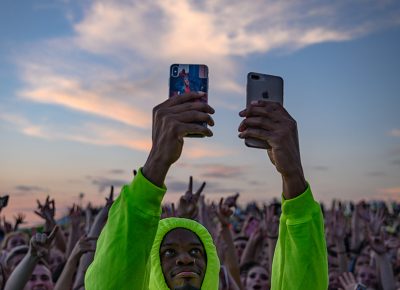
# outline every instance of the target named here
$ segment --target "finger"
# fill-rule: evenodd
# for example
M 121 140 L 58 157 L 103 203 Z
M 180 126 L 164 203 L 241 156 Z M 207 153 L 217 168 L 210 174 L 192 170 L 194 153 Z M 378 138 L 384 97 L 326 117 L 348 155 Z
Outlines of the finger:
M 221 198 L 219 204 L 219 209 L 221 210 L 222 209 L 222 205 L 224 200 L 224 198 Z
M 194 191 L 192 191 L 193 187 L 193 178 L 191 175 L 189 178 L 188 190 L 187 191 L 191 193 Z
M 40 212 L 35 210 L 34 213 L 35 213 L 41 217 L 44 218 L 44 215 Z
M 199 189 L 196 191 L 195 195 L 197 198 L 198 199 L 200 195 L 204 189 L 204 188 L 206 184 L 206 182 L 203 182 Z
M 184 113 L 182 112 L 193 111 L 198 111 L 206 113 L 212 114 L 216 111 L 207 103 L 198 101 L 190 101 L 192 102 L 188 102 L 174 106 L 173 108 L 169 108 L 168 111 L 169 112 L 173 114 Z
M 59 226 L 57 225 L 56 225 L 51 232 L 47 238 L 49 244 L 50 243 L 51 243 L 55 237 L 58 230 L 59 230 Z
M 173 202 L 171 205 L 172 216 L 175 217 L 176 216 L 175 205 Z
M 114 186 L 112 185 L 111 187 L 109 199 L 111 201 L 113 201 L 114 195 Z
M 160 105 L 164 105 L 168 107 L 176 106 L 176 105 L 191 101 L 193 101 L 201 98 L 205 95 L 194 92 L 190 92 L 184 94 L 171 97 L 163 103 Z
M 239 133 L 239 138 L 243 139 L 250 138 L 254 138 L 262 141 L 266 141 L 269 143 L 270 140 L 278 134 L 262 129 L 251 128 L 247 128 L 247 129 Z
M 247 118 L 243 120 L 239 126 L 238 131 L 243 131 L 247 128 L 259 128 L 270 131 L 280 128 L 280 124 L 275 121 L 271 121 L 273 120 L 263 117 L 247 117 Z
M 178 136 L 184 137 L 191 134 L 201 135 L 209 137 L 213 136 L 213 132 L 209 129 L 205 127 L 202 125 L 191 123 L 181 123 L 176 128 Z
M 207 122 L 206 123 L 211 126 L 214 126 L 214 121 L 213 119 L 209 114 L 192 110 L 193 111 L 188 111 L 180 113 L 174 115 L 176 120 L 177 120 L 183 123 L 203 122 Z
M 94 241 L 98 239 L 99 238 L 95 236 L 93 237 L 85 237 L 84 239 L 87 241 Z

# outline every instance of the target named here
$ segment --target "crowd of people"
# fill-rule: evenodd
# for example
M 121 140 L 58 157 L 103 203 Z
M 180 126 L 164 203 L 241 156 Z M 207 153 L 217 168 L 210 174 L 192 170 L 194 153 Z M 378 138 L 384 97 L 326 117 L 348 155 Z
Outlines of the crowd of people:
M 4 216 L 0 231 L 2 238 L 0 272 L 0 289 L 27 290 L 84 289 L 84 275 L 94 256 L 96 241 L 107 219 L 107 214 L 113 202 L 113 189 L 103 208 L 94 208 L 89 204 L 84 208 L 73 205 L 68 216 L 62 219 L 63 223 L 55 221 L 55 201 L 48 197 L 42 204 L 39 200 L 35 212 L 44 219 L 41 227 L 23 228 L 24 217 L 21 213 L 14 217 L 15 222 L 11 223 Z M 278 234 L 281 203 L 276 199 L 262 205 L 253 202 L 241 206 L 239 193 L 223 198 L 218 202 L 206 201 L 206 183 L 194 192 L 191 177 L 190 179 L 187 192 L 183 194 L 176 206 L 172 203 L 163 205 L 161 219 L 169 217 L 182 217 L 196 220 L 207 228 L 215 242 L 221 263 L 220 280 L 220 289 L 269 290 L 273 256 Z M 329 289 L 353 290 L 358 282 L 365 285 L 367 289 L 383 290 L 400 289 L 400 204 L 377 201 L 352 203 L 334 200 L 329 207 L 321 206 L 324 214 L 326 238 L 329 266 Z
M 87 289 L 150 290 L 162 289 L 185 290 L 268 290 L 295 290 L 353 289 L 390 290 L 400 289 L 400 252 L 399 219 L 400 207 L 399 203 L 367 202 L 363 201 L 358 203 L 335 201 L 328 207 L 315 201 L 310 186 L 305 180 L 301 163 L 297 127 L 296 122 L 280 104 L 261 101 L 253 103 L 238 114 L 244 118 L 238 129 L 240 138 L 254 138 L 263 142 L 271 162 L 282 177 L 282 197 L 261 206 L 254 203 L 240 206 L 240 194 L 234 194 L 211 203 L 206 198 L 206 183 L 194 190 L 191 176 L 187 190 L 176 205 L 161 203 L 166 192 L 165 179 L 169 169 L 180 157 L 184 143 L 183 138 L 192 133 L 212 137 L 211 129 L 198 124 L 205 121 L 210 127 L 215 123 L 210 115 L 215 111 L 206 103 L 196 102 L 202 95 L 189 93 L 169 99 L 153 109 L 152 149 L 144 166 L 135 171 L 132 183 L 124 186 L 115 202 L 113 186 L 104 206 L 100 208 L 71 206 L 67 224 L 55 221 L 55 201 L 49 197 L 37 203 L 36 214 L 43 218 L 43 229 L 22 229 L 24 215 L 15 216 L 15 226 L 3 219 L 2 232 L 0 289 L 17 290 Z

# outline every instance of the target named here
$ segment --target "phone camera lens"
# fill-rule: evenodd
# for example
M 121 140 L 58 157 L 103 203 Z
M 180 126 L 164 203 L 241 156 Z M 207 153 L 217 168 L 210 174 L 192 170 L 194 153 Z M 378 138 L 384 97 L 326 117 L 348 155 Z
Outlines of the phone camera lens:
M 178 67 L 177 66 L 173 66 L 172 69 L 172 75 L 173 77 L 177 77 L 178 75 Z
M 259 80 L 260 78 L 260 76 L 256 75 L 251 75 L 251 79 L 255 80 Z

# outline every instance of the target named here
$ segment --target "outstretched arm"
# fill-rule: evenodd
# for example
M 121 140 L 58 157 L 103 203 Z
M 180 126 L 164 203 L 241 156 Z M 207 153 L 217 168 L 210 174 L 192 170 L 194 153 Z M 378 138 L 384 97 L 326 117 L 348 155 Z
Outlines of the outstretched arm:
M 161 212 L 161 202 L 166 189 L 164 185 L 165 178 L 171 165 L 179 159 L 183 146 L 183 137 L 190 133 L 196 133 L 211 136 L 212 132 L 208 129 L 193 122 L 206 122 L 210 125 L 214 124 L 209 114 L 215 112 L 208 104 L 193 101 L 202 98 L 200 94 L 190 93 L 171 98 L 157 106 L 153 110 L 152 147 L 145 165 L 137 174 L 131 184 L 123 187 L 121 193 L 110 209 L 107 222 L 98 240 L 94 261 L 89 267 L 85 277 L 85 289 L 89 290 L 100 289 L 116 289 L 125 290 L 132 289 L 148 289 L 149 270 L 148 265 L 151 249 L 156 233 Z M 108 275 L 103 275 L 106 270 Z
M 308 289 L 327 289 L 328 282 L 327 256 L 322 213 L 319 204 L 314 200 L 310 188 L 305 180 L 301 162 L 296 121 L 290 115 L 279 103 L 263 101 L 255 101 L 238 114 L 245 118 L 239 126 L 239 138 L 254 138 L 268 143 L 270 147 L 267 151 L 271 161 L 281 175 L 283 191 L 282 198 L 282 214 L 280 220 L 279 236 L 273 260 L 272 281 L 271 289 Z
M 49 235 L 38 233 L 33 236 L 30 241 L 29 251 L 15 269 L 7 281 L 4 290 L 23 290 L 26 284 L 29 280 L 33 272 L 36 265 L 41 258 L 47 255 L 48 251 L 53 240 L 59 228 L 57 225 Z

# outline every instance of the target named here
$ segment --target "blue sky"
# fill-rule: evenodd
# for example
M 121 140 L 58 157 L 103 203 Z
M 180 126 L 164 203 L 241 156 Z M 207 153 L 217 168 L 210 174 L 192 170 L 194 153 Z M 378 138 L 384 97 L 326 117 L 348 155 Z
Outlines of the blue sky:
M 0 153 L 0 195 L 11 194 L 10 205 L 3 214 L 10 217 L 17 212 L 26 212 L 34 223 L 37 219 L 31 214 L 37 198 L 44 199 L 48 193 L 57 200 L 60 215 L 65 212 L 66 206 L 77 201 L 80 191 L 85 193 L 85 201 L 101 204 L 110 184 L 118 188 L 132 178 L 131 170 L 144 164 L 151 144 L 151 109 L 167 97 L 169 65 L 173 63 L 206 63 L 210 69 L 210 104 L 216 109 L 214 138 L 187 140 L 182 157 L 169 173 L 166 184 L 169 189 L 166 200 L 173 201 L 185 190 L 190 173 L 198 184 L 204 180 L 208 183 L 205 193 L 208 198 L 213 199 L 240 191 L 242 203 L 249 200 L 268 200 L 280 194 L 281 180 L 262 150 L 247 148 L 237 136 L 237 128 L 240 122 L 238 114 L 245 104 L 245 81 L 247 72 L 253 71 L 283 76 L 285 83 L 285 106 L 298 122 L 303 166 L 317 199 L 328 202 L 333 198 L 350 200 L 371 199 L 400 199 L 400 96 L 400 4 L 396 1 L 336 1 L 330 4 L 323 1 L 254 1 L 251 6 L 245 1 L 212 0 L 200 1 L 78 1 L 1 1 L 0 8 L 0 127 L 2 146 Z

